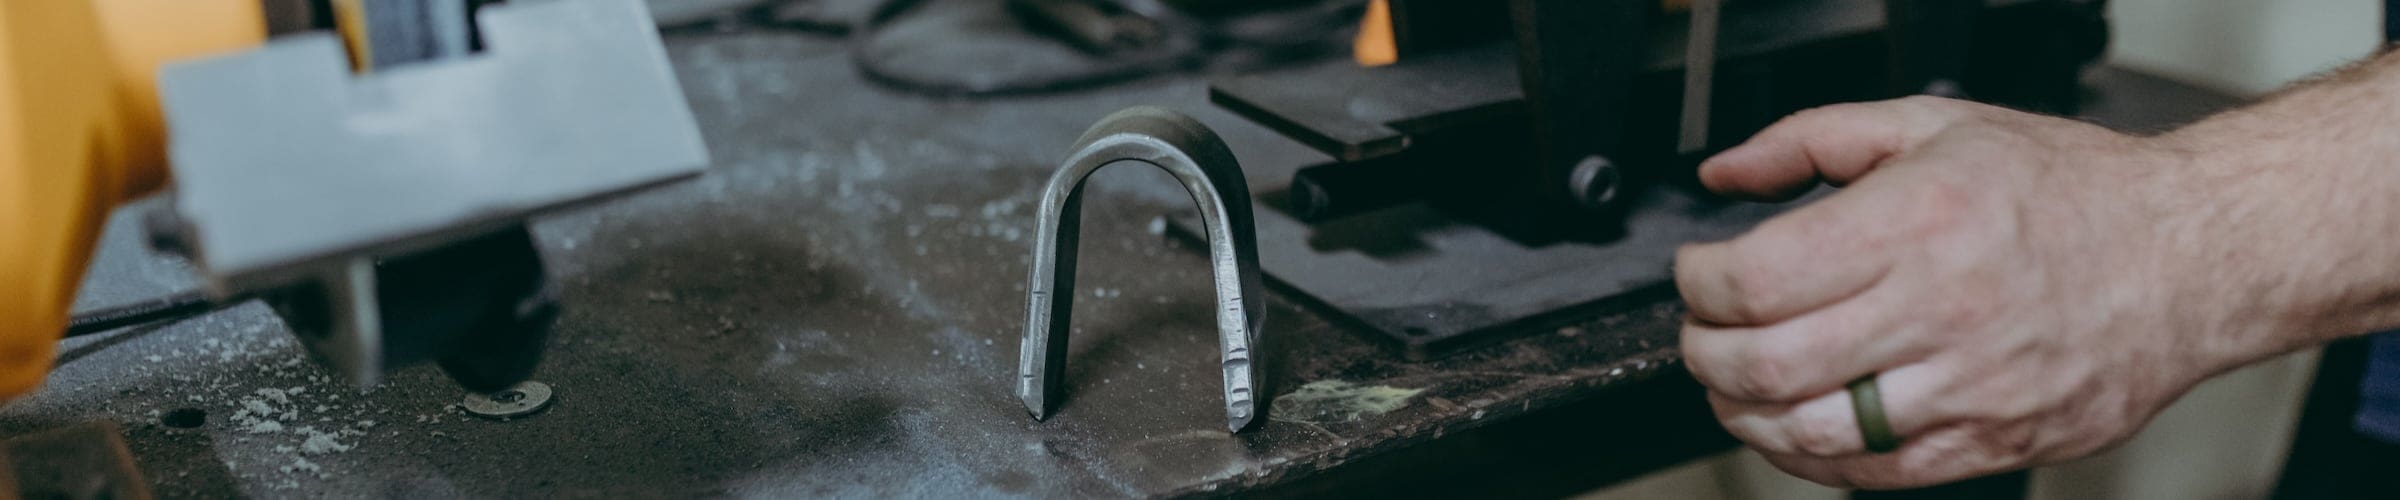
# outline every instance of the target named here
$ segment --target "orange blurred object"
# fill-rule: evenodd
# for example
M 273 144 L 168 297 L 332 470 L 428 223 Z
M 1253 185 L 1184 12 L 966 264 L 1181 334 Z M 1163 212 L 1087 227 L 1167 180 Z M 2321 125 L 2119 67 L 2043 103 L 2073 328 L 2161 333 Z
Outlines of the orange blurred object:
M 0 402 L 33 390 L 54 362 L 52 357 L 99 230 L 114 206 L 161 188 L 167 182 L 166 134 L 156 86 L 157 69 L 171 61 L 254 46 L 266 39 L 262 6 L 257 0 L 0 0 Z
M 1398 55 L 1388 0 L 1372 0 L 1369 4 L 1358 33 L 1354 41 L 1354 60 L 1362 66 L 1379 66 L 1391 64 L 1397 61 Z
M 1388 0 L 1372 0 L 1369 4 L 1354 42 L 1354 59 L 1359 65 L 1369 67 L 1388 65 L 1396 62 L 1398 58 L 1395 34 Z M 1689 10 L 1690 0 L 1661 0 L 1661 11 L 1672 12 Z

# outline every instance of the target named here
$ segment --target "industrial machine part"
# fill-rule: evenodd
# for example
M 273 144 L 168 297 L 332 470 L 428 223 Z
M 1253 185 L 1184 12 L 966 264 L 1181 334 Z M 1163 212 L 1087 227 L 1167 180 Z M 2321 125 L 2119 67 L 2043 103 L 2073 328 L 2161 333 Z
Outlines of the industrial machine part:
M 1713 79 L 1716 63 L 1715 50 L 1722 0 L 1691 0 L 1684 58 L 1685 75 L 1682 93 L 1682 111 L 1679 117 L 1679 132 L 1676 149 L 1678 154 L 1694 154 L 1706 149 L 1709 131 L 1709 102 L 1713 95 Z M 1576 187 L 1587 183 L 1570 183 Z
M 62 338 L 70 338 L 107 332 L 122 328 L 206 313 L 219 307 L 222 303 L 208 299 L 204 293 L 193 291 L 162 296 L 134 303 L 79 313 L 71 317 Z
M 2072 111 L 2080 71 L 2102 51 L 2106 29 L 2098 0 L 1791 0 L 1761 1 L 1551 0 L 1388 0 L 1397 62 L 1378 67 L 1332 64 L 1222 79 L 1211 85 L 1212 102 L 1332 156 L 1336 161 L 1300 169 L 1288 186 L 1262 186 L 1266 199 L 1286 202 L 1260 212 L 1263 266 L 1271 283 L 1419 359 L 1604 312 L 1646 294 L 1667 294 L 1673 248 L 1686 242 L 1729 237 L 1773 214 L 1777 207 L 1731 205 L 1697 190 L 1693 168 L 1700 160 L 1796 110 L 1832 103 L 1932 92 L 2051 112 Z M 1186 237 L 1200 231 L 1183 217 L 1174 229 Z
M 1565 217 L 1557 208 L 1589 205 L 1573 197 L 1573 168 L 1593 153 L 1629 170 L 1628 180 L 1678 182 L 1698 153 L 1732 142 L 1792 111 L 1821 104 L 1919 93 L 1929 87 L 1958 87 L 2000 103 L 2063 112 L 2074 105 L 2073 79 L 2106 41 L 2096 2 L 2069 0 L 1956 0 L 1796 0 L 1728 3 L 1720 8 L 1664 13 L 1653 2 L 1518 0 L 1507 4 L 1442 0 L 1394 0 L 1397 39 L 1410 57 L 1385 68 L 1323 67 L 1234 78 L 1212 85 L 1212 101 L 1337 157 L 1335 163 L 1304 169 L 1297 182 L 1326 197 L 1293 200 L 1312 222 L 1417 201 L 1431 202 L 1482 225 L 1508 230 L 1507 220 L 1539 216 L 1542 226 L 1612 224 L 1607 217 Z M 1496 31 L 1515 38 L 1426 48 L 1405 34 L 1428 32 L 1402 19 L 1439 27 L 1490 17 L 1464 14 L 1429 20 L 1400 14 L 1446 3 L 1467 4 L 1443 8 L 1507 10 Z M 1716 61 L 1701 95 L 1681 100 L 1719 103 L 1689 124 L 1676 114 L 1680 87 L 1702 84 L 1699 77 L 1677 84 L 1692 61 Z M 1339 175 L 1333 170 L 1393 170 L 1400 162 L 1442 164 L 1360 186 L 1365 175 Z M 1527 242 L 1565 237 L 1606 241 L 1609 230 L 1513 231 Z M 1479 214 L 1507 201 L 1535 196 L 1555 197 L 1546 211 Z M 1694 36 L 1674 24 L 1680 17 L 1696 28 L 1716 25 L 1693 13 L 1716 13 L 1724 19 L 1720 37 Z M 1447 143 L 1472 143 L 1483 160 L 1469 166 L 1446 160 Z M 1399 182 L 1452 189 L 1417 189 L 1415 196 L 1387 197 L 1386 185 Z M 1495 128 L 1509 132 L 1477 137 L 1508 142 L 1468 141 L 1455 137 Z M 1709 140 L 1692 142 L 1678 135 L 1698 124 Z M 1516 172 L 1537 166 L 1551 173 L 1531 176 Z M 1526 151 L 1549 159 L 1512 159 Z M 1584 207 L 1583 212 L 1606 216 L 1608 209 Z M 1342 89 L 1310 84 L 1331 79 Z
M 707 163 L 706 152 L 645 8 L 639 0 L 600 0 L 498 4 L 470 12 L 471 0 L 363 0 L 356 15 L 341 15 L 349 44 L 325 31 L 284 36 L 254 50 L 172 65 L 158 78 L 169 127 L 176 133 L 170 152 L 177 178 L 171 212 L 156 214 L 153 239 L 191 259 L 202 272 L 205 289 L 217 299 L 257 295 L 275 308 L 311 352 L 363 387 L 406 364 L 432 360 L 470 391 L 497 391 L 527 378 L 536 365 L 559 306 L 526 223 L 533 216 L 692 177 Z
M 1467 189 L 1506 193 L 1475 204 L 1486 220 L 1506 222 L 1507 230 L 1522 234 L 1545 232 L 1541 219 L 1522 214 L 1542 214 L 1582 220 L 1567 227 L 1567 234 L 1609 238 L 1621 232 L 1622 213 L 1629 208 L 1630 197 L 1591 195 L 1630 191 L 1615 185 L 1631 181 L 1624 154 L 1625 129 L 1639 125 L 1626 121 L 1634 94 L 1629 90 L 1647 50 L 1657 2 L 1626 0 L 1579 1 L 1511 0 L 1507 4 L 1512 22 L 1520 87 L 1529 103 L 1523 108 L 1531 139 L 1525 146 L 1486 143 L 1476 147 L 1529 147 L 1530 157 L 1509 168 L 1485 168 L 1474 175 L 1487 178 L 1488 187 Z M 1609 176 L 1577 175 L 1578 165 L 1614 165 Z M 1590 189 L 1593 181 L 1614 179 L 1608 189 Z
M 174 207 L 182 230 L 178 235 L 217 294 L 286 284 L 357 258 L 393 256 L 513 226 L 531 215 L 696 175 L 707 154 L 646 13 L 635 0 L 503 3 L 481 10 L 487 51 L 472 56 L 420 64 L 407 70 L 350 75 L 340 40 L 323 33 L 281 37 L 259 49 L 170 66 L 159 76 L 169 127 L 176 132 L 171 154 L 177 178 Z
M 1213 131 L 1187 116 L 1154 107 L 1135 107 L 1106 116 L 1083 134 L 1044 191 L 1028 289 L 1027 322 L 1021 344 L 1017 394 L 1036 420 L 1046 418 L 1057 404 L 1063 380 L 1073 299 L 1083 181 L 1100 167 L 1127 161 L 1153 165 L 1173 175 L 1194 198 L 1210 255 L 1218 303 L 1217 315 L 1227 428 L 1232 431 L 1244 430 L 1258 415 L 1262 363 L 1257 362 L 1261 322 L 1258 253 L 1248 185 L 1232 152 Z
M 354 261 L 342 274 L 259 292 L 311 352 L 364 385 L 372 384 L 383 370 L 434 359 L 454 381 L 474 391 L 491 391 L 529 376 L 536 367 L 558 306 L 529 231 L 522 225 L 369 264 Z M 346 0 L 326 6 L 342 15 L 329 16 L 344 37 L 352 66 L 364 74 L 404 66 L 459 59 L 481 49 L 481 37 L 471 13 L 494 0 Z M 173 249 L 184 249 L 174 211 L 153 213 L 154 237 Z M 378 322 L 372 329 L 360 328 L 344 316 L 364 316 Z M 368 298 L 346 304 L 332 299 L 343 295 Z

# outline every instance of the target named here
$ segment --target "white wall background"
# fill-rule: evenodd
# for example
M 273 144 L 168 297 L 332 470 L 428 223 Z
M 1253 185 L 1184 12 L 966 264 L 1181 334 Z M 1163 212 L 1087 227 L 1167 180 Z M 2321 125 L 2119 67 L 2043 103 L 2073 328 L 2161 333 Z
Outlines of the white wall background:
M 2245 94 L 2264 93 L 2298 78 L 2331 69 L 2369 54 L 2381 40 L 2382 0 L 2111 0 L 2110 13 L 2115 32 L 2109 63 L 2175 78 L 2224 91 Z

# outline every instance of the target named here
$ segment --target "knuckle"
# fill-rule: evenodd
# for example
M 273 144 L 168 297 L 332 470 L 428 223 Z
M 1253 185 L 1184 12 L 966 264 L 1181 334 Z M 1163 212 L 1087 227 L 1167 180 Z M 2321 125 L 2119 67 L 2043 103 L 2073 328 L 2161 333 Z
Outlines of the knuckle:
M 1725 304 L 1724 313 L 1740 324 L 1754 324 L 1762 322 L 1769 305 L 1775 299 L 1772 285 L 1767 273 L 1763 272 L 1755 265 L 1744 264 L 1726 275 L 1726 287 L 1731 300 Z
M 1790 361 L 1781 357 L 1765 356 L 1754 356 L 1745 360 L 1737 374 L 1736 387 L 1752 398 L 1768 401 L 1786 401 L 1797 399 L 1799 390 L 1794 382 L 1794 374 L 1797 370 Z
M 1802 453 L 1790 441 L 1770 434 L 1756 432 L 1745 427 L 1743 431 L 1733 431 L 1736 437 L 1753 448 L 1765 453 L 1788 455 L 1797 455 Z
M 1686 325 L 1679 336 L 1678 345 L 1685 362 L 1696 374 L 1708 372 L 1717 367 L 1721 356 L 1712 343 L 1700 341 L 1700 337 L 1708 333 L 1696 331 L 1695 327 Z
M 1800 454 L 1799 450 L 1791 441 L 1776 433 L 1766 432 L 1757 425 L 1742 419 L 1721 419 L 1728 432 L 1747 445 L 1762 452 L 1773 454 L 1790 455 Z
M 1797 418 L 1789 421 L 1785 430 L 1797 451 L 1804 454 L 1823 457 L 1829 457 L 1847 454 L 1857 447 L 1851 445 L 1849 422 L 1835 422 L 1824 419 L 1813 419 Z
M 1702 342 L 1697 340 L 1702 334 L 1692 333 L 1688 328 L 1682 337 L 1679 349 L 1690 372 L 1703 384 L 1721 392 L 1739 395 L 1733 392 L 1738 376 L 1732 375 L 1740 365 L 1738 360 L 1719 342 Z
M 1678 251 L 1676 275 L 1677 288 L 1682 291 L 1690 312 L 1698 319 L 1714 324 L 1745 325 L 1755 323 L 1760 311 L 1753 300 L 1760 288 L 1761 273 L 1751 259 L 1741 257 L 1739 248 L 1731 244 L 1720 247 L 1708 248 L 1687 247 Z
M 1727 300 L 1720 308 L 1720 313 L 1730 317 L 1726 320 L 1742 324 L 1759 324 L 1772 320 L 1768 316 L 1782 305 L 1787 287 L 1779 278 L 1780 274 L 1770 267 L 1770 259 L 1752 257 L 1757 253 L 1741 251 L 1747 247 L 1756 246 L 1761 243 L 1751 240 L 1740 240 L 1733 248 L 1735 252 L 1745 256 L 1735 260 L 1721 277 Z
M 1855 103 L 1836 103 L 1807 108 L 1794 113 L 1778 121 L 1776 125 L 1797 127 L 1839 122 L 1855 118 L 1862 105 Z
M 1795 454 L 1794 448 L 1779 433 L 1770 431 L 1768 422 L 1752 410 L 1755 409 L 1745 404 L 1725 400 L 1715 394 L 1710 394 L 1709 403 L 1716 418 L 1728 433 L 1750 446 L 1763 452 L 1774 454 L 1788 455 Z

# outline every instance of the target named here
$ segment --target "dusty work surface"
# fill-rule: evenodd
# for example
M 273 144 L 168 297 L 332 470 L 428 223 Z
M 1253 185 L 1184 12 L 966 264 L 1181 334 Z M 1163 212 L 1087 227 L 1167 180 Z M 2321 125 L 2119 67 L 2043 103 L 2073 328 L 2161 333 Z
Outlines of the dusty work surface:
M 266 309 L 253 304 L 170 325 L 65 342 L 54 375 L 38 394 L 0 409 L 0 434 L 13 435 L 93 420 L 120 421 L 138 461 L 163 496 L 501 497 L 726 495 L 784 497 L 1136 496 L 1230 492 L 1339 475 L 1343 465 L 1456 441 L 1474 428 L 1540 420 L 1543 410 L 1576 407 L 1643 416 L 1651 406 L 1608 399 L 1660 384 L 1687 409 L 1699 400 L 1673 362 L 1676 307 L 1671 300 L 1431 362 L 1407 362 L 1281 297 L 1270 297 L 1264 336 L 1271 418 L 1247 433 L 1221 430 L 1211 290 L 1203 256 L 1153 234 L 1152 220 L 1190 204 L 1176 185 L 1154 169 L 1108 169 L 1090 183 L 1066 402 L 1048 422 L 1031 421 L 1011 392 L 1037 189 L 1073 138 L 1094 120 L 1126 105 L 1159 104 L 1193 113 L 1223 134 L 1260 185 L 1284 183 L 1293 168 L 1325 158 L 1207 106 L 1199 78 L 1159 78 L 1085 94 L 981 102 L 929 100 L 868 87 L 831 40 L 794 33 L 674 35 L 667 42 L 715 161 L 698 181 L 540 221 L 535 228 L 567 308 L 537 379 L 555 387 L 557 401 L 544 413 L 509 422 L 475 419 L 453 407 L 463 395 L 429 366 L 414 368 L 364 394 L 311 363 Z M 122 219 L 111 228 L 81 303 L 86 308 L 128 302 L 193 286 L 181 264 L 149 256 Z M 198 427 L 171 427 L 162 416 L 189 408 L 207 413 Z M 1651 449 L 1583 449 L 1586 455 L 1642 456 Z M 1709 428 L 1704 413 L 1674 418 Z

